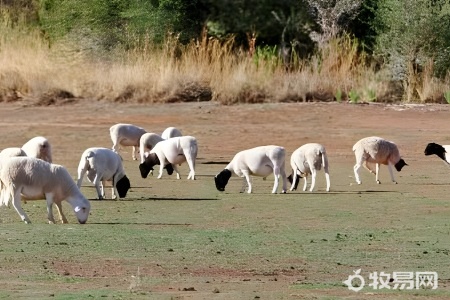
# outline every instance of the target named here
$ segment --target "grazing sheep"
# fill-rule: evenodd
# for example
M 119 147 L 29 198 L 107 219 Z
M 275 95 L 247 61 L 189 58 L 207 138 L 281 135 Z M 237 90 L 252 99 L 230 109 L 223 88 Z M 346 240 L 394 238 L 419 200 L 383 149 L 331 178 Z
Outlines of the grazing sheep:
M 0 154 L 0 161 L 4 158 L 16 157 L 21 156 L 27 156 L 24 150 L 20 148 L 16 147 L 9 147 L 11 148 L 6 148 L 1 151 Z
M 298 184 L 299 180 L 298 176 L 300 175 L 304 177 L 304 184 L 303 191 L 306 191 L 307 187 L 307 177 L 310 173 L 312 176 L 311 186 L 309 191 L 311 192 L 314 190 L 317 171 L 323 166 L 327 185 L 326 191 L 328 192 L 330 189 L 330 181 L 328 160 L 325 148 L 321 145 L 316 143 L 309 143 L 302 146 L 295 150 L 291 156 L 291 166 L 293 170 L 293 176 L 291 175 L 287 178 L 291 181 L 292 185 L 290 189 L 292 191 L 297 189 Z
M 90 209 L 90 202 L 85 198 L 68 172 L 63 166 L 49 163 L 40 159 L 29 157 L 13 157 L 2 161 L 0 173 L 0 182 L 1 190 L 0 205 L 8 206 L 11 202 L 24 223 L 32 223 L 21 206 L 21 197 L 25 197 L 29 200 L 46 199 L 47 203 L 48 220 L 50 224 L 55 224 L 52 208 L 53 202 L 56 206 L 63 223 L 67 223 L 67 219 L 63 213 L 61 203 L 63 199 L 69 202 L 73 208 L 79 223 L 83 224 L 87 221 Z
M 98 199 L 102 200 L 105 196 L 104 188 L 103 184 L 107 181 L 112 181 L 112 199 L 116 199 L 117 195 L 121 198 L 125 197 L 130 187 L 130 182 L 125 173 L 120 155 L 109 149 L 105 148 L 88 148 L 82 154 L 78 168 L 78 178 L 77 185 L 80 189 L 86 171 L 88 180 L 94 184 L 97 191 Z
M 37 158 L 41 159 L 50 163 L 52 163 L 52 148 L 49 142 L 45 137 L 39 136 L 31 139 L 22 146 L 22 150 L 26 153 L 26 156 L 31 157 Z
M 163 173 L 163 169 L 166 168 L 169 174 L 172 174 L 173 170 L 177 173 L 177 179 L 180 179 L 180 175 L 177 166 L 184 162 L 188 163 L 190 170 L 187 179 L 195 180 L 195 162 L 198 150 L 197 141 L 193 136 L 183 136 L 181 137 L 176 137 L 167 139 L 156 144 L 154 148 L 147 154 L 144 162 L 139 165 L 142 178 L 146 178 L 149 172 L 153 170 L 153 166 L 160 165 L 160 170 L 157 178 L 160 179 Z
M 137 153 L 139 149 L 140 141 L 141 136 L 146 133 L 146 130 L 140 127 L 130 124 L 124 124 L 120 123 L 110 127 L 110 134 L 113 145 L 112 150 L 118 154 L 119 149 L 119 145 L 124 146 L 133 146 L 132 160 L 137 160 Z
M 143 163 L 145 159 L 144 154 L 149 151 L 152 150 L 157 143 L 164 140 L 162 137 L 157 134 L 153 133 L 146 133 L 141 136 L 140 141 L 140 148 L 139 146 L 140 158 L 141 159 L 140 163 Z
M 427 156 L 432 155 L 436 155 L 442 159 L 442 160 L 448 164 L 450 164 L 450 156 L 447 156 L 447 153 L 450 152 L 450 145 L 440 145 L 436 143 L 429 143 L 426 147 L 424 154 Z
M 378 178 L 379 170 L 379 164 L 383 164 L 388 166 L 388 168 L 392 182 L 397 183 L 394 178 L 392 167 L 393 164 L 399 173 L 403 167 L 407 165 L 405 161 L 401 157 L 398 149 L 395 143 L 391 142 L 379 137 L 369 137 L 359 140 L 353 147 L 353 151 L 355 152 L 356 162 L 354 169 L 355 178 L 357 183 L 361 184 L 360 178 L 358 172 L 363 164 L 365 168 L 376 175 L 376 183 L 381 184 Z M 376 163 L 376 171 L 374 172 L 368 163 Z
M 259 176 L 265 178 L 273 172 L 275 179 L 272 193 L 276 193 L 279 182 L 279 175 L 282 175 L 283 184 L 282 193 L 286 193 L 287 187 L 287 180 L 285 170 L 285 150 L 283 147 L 270 145 L 272 146 L 262 146 L 241 151 L 237 153 L 229 164 L 225 168 L 225 169 L 215 176 L 215 180 L 216 188 L 220 191 L 224 191 L 229 180 L 232 175 L 232 170 L 238 177 L 244 177 L 248 186 L 248 193 L 252 193 L 252 187 L 250 177 L 250 175 Z
M 181 137 L 182 135 L 181 131 L 174 127 L 169 127 L 165 129 L 161 135 L 161 137 L 165 140 L 174 137 Z

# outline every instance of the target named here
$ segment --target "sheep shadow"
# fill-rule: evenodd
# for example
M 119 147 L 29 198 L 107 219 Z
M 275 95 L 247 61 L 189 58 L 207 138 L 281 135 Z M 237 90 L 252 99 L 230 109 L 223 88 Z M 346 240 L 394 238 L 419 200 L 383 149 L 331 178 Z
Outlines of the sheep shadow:
M 104 201 L 116 202 L 120 201 L 124 202 L 145 201 L 217 201 L 221 199 L 213 198 L 209 198 L 187 197 L 143 197 L 141 198 L 133 198 L 111 199 L 104 199 L 100 200 L 96 198 L 90 199 L 87 200 L 92 201 L 100 202 Z
M 89 224 L 90 225 L 109 225 L 107 226 L 114 225 L 136 225 L 155 226 L 191 226 L 194 224 L 186 223 L 161 223 L 153 222 L 155 223 L 149 222 L 90 222 L 85 224 L 85 225 Z

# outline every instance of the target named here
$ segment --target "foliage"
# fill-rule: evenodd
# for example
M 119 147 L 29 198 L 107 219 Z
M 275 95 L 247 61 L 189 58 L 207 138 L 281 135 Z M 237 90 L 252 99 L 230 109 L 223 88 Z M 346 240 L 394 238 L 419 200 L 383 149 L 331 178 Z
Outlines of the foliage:
M 417 1 L 409 0 L 379 0 L 374 21 L 377 37 L 377 43 L 376 54 L 380 56 L 390 69 L 393 80 L 403 80 L 408 101 L 413 98 L 416 85 L 422 69 L 429 59 L 433 59 L 435 63 L 434 69 L 437 75 L 444 77 L 450 66 L 450 58 L 449 54 L 450 46 L 450 35 L 448 31 L 450 20 L 450 4 L 443 0 L 421 0 Z
M 450 103 L 450 91 L 446 91 L 445 93 L 444 91 L 444 95 L 443 93 L 445 99 L 449 105 Z
M 348 95 L 350 99 L 351 103 L 358 103 L 358 102 L 360 98 L 360 96 L 358 92 L 354 90 L 350 90 L 350 93 L 349 91 Z
M 168 32 L 172 31 L 178 33 L 181 41 L 187 41 L 196 36 L 201 29 L 203 22 L 202 9 L 198 9 L 199 1 L 175 0 L 148 1 L 142 0 L 133 1 L 127 0 L 70 0 L 66 1 L 42 0 L 39 16 L 42 28 L 49 38 L 53 40 L 69 36 L 72 41 L 85 47 L 110 50 L 119 46 L 127 48 L 142 45 L 146 39 L 152 42 L 161 43 Z

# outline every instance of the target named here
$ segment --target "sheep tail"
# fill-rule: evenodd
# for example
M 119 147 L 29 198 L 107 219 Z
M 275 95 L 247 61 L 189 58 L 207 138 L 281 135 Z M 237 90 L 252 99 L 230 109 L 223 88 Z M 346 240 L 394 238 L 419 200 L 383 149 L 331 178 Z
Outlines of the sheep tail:
M 0 206 L 8 206 L 9 208 L 10 201 L 12 198 L 12 189 L 7 187 L 3 182 L 0 182 L 1 187 L 0 190 Z

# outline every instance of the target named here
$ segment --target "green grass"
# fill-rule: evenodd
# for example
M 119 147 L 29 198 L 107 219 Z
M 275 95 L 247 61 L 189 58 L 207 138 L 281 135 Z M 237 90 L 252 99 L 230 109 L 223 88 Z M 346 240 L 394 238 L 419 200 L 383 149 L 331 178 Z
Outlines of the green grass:
M 369 189 L 354 188 L 339 192 L 344 183 L 335 180 L 335 193 L 321 193 L 320 178 L 318 184 L 319 191 L 315 193 L 268 194 L 273 180 L 254 179 L 255 195 L 239 194 L 241 179 L 232 178 L 226 192 L 222 194 L 214 190 L 211 176 L 203 176 L 193 183 L 183 180 L 176 182 L 167 176 L 159 181 L 153 177 L 145 181 L 136 177 L 131 182 L 139 181 L 126 200 L 116 201 L 92 201 L 92 215 L 85 226 L 74 224 L 74 216 L 65 205 L 70 225 L 45 225 L 45 202 L 31 202 L 23 205 L 34 223 L 30 225 L 21 224 L 15 211 L 2 209 L 0 215 L 4 223 L 0 226 L 1 254 L 0 281 L 8 282 L 10 289 L 0 294 L 6 298 L 26 297 L 43 298 L 67 299 L 101 297 L 124 299 L 136 297 L 163 297 L 186 293 L 182 287 L 195 287 L 197 294 L 213 296 L 211 288 L 204 288 L 207 281 L 216 283 L 221 280 L 239 290 L 248 282 L 274 280 L 284 280 L 276 298 L 288 295 L 293 291 L 311 290 L 329 300 L 342 294 L 354 295 L 343 286 L 342 281 L 356 269 L 361 268 L 367 280 L 369 272 L 422 271 L 436 271 L 444 282 L 449 277 L 450 225 L 448 218 L 448 203 L 442 200 L 423 197 L 413 192 L 402 192 L 400 186 L 386 185 L 379 192 L 372 190 L 379 186 L 367 183 Z M 439 291 L 391 292 L 385 294 L 396 299 L 408 299 L 413 296 L 439 297 L 450 294 L 446 287 L 440 286 Z M 88 185 L 82 188 L 86 194 L 93 197 L 94 189 Z M 251 286 L 239 291 L 246 295 L 256 287 Z M 260 289 L 260 295 L 274 295 Z M 367 287 L 364 292 L 374 292 Z

